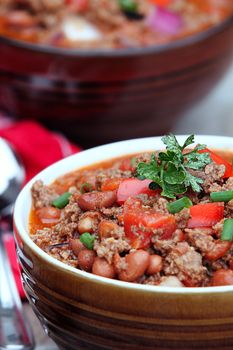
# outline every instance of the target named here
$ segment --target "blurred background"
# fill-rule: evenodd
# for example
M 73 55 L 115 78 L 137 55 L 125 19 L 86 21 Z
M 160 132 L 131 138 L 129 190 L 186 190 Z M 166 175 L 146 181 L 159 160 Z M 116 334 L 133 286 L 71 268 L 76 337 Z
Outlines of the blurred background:
M 76 146 L 84 148 L 129 138 L 161 135 L 168 132 L 179 134 L 208 134 L 233 136 L 233 16 L 217 26 L 197 35 L 195 39 L 188 37 L 181 44 L 169 43 L 161 50 L 153 47 L 137 49 L 133 52 L 126 50 L 122 53 L 112 50 L 102 55 L 98 50 L 84 53 L 49 48 L 45 49 L 0 37 L 0 135 L 12 143 L 26 162 L 27 180 L 43 168 L 55 161 L 79 150 Z M 57 348 L 44 332 L 28 304 L 23 304 L 33 329 L 37 345 L 36 350 L 52 350 Z M 36 127 L 31 124 L 25 124 L 18 128 L 18 122 L 24 120 L 35 121 Z M 11 0 L 0 0 L 0 11 L 2 6 Z M 228 4 L 231 0 L 215 0 Z M 206 0 L 202 0 L 198 4 L 205 5 Z
M 223 135 L 233 137 L 233 61 L 232 64 L 226 75 L 213 91 L 203 100 L 197 104 L 190 110 L 183 114 L 180 119 L 173 128 L 173 132 L 180 134 L 186 133 Z
M 226 75 L 209 95 L 203 100 L 191 109 L 182 115 L 178 122 L 177 122 L 172 129 L 173 133 L 184 134 L 189 134 L 193 133 L 198 134 L 211 134 L 233 136 L 233 63 Z M 56 345 L 45 334 L 29 305 L 25 305 L 25 309 L 32 325 L 37 342 L 36 350 L 57 350 Z

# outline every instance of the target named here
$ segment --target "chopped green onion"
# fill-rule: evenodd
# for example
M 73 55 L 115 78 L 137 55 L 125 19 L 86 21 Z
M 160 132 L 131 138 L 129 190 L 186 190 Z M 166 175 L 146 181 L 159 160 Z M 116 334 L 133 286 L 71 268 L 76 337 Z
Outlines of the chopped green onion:
M 81 193 L 84 193 L 93 191 L 93 185 L 87 182 L 86 182 L 82 184 L 80 188 Z
M 83 233 L 80 237 L 80 241 L 90 250 L 93 250 L 95 238 L 96 237 L 92 235 L 88 232 Z
M 233 190 L 228 190 L 230 191 L 213 192 L 210 195 L 211 200 L 214 202 L 227 202 L 233 199 Z
M 233 239 L 233 219 L 225 219 L 224 221 L 223 230 L 221 236 L 221 240 L 226 241 L 232 241 Z
M 180 212 L 182 209 L 191 207 L 193 205 L 191 201 L 188 197 L 184 197 L 182 198 L 177 200 L 173 202 L 168 203 L 167 206 L 168 211 L 173 214 Z
M 152 181 L 149 185 L 149 189 L 152 190 L 157 190 L 162 188 L 156 183 Z
M 69 202 L 69 199 L 71 195 L 71 193 L 67 192 L 66 192 L 52 202 L 52 205 L 60 209 L 64 208 Z
M 122 11 L 126 13 L 137 13 L 138 7 L 137 3 L 133 0 L 118 0 L 119 5 Z

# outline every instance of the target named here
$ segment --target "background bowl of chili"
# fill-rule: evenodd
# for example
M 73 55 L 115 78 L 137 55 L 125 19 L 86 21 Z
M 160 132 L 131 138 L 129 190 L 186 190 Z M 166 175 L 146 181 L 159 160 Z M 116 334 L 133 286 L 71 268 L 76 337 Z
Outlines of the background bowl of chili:
M 172 124 L 184 111 L 206 95 L 220 79 L 232 61 L 233 51 L 233 15 L 221 23 L 197 34 L 162 45 L 118 50 L 76 50 L 37 45 L 0 36 L 0 108 L 15 117 L 39 119 L 52 129 L 60 129 L 81 144 L 88 146 L 135 137 L 142 137 L 165 133 L 171 128 Z
M 15 204 L 14 219 L 15 238 L 20 261 L 23 267 L 22 277 L 28 298 L 33 308 L 43 325 L 61 349 L 132 349 L 191 349 L 195 348 L 210 349 L 230 349 L 233 345 L 233 286 L 228 286 L 197 288 L 179 288 L 160 286 L 143 285 L 104 278 L 71 267 L 53 258 L 40 249 L 30 238 L 28 231 L 28 223 L 31 204 L 31 188 L 36 179 L 42 179 L 46 185 L 65 173 L 86 166 L 126 155 L 152 150 L 160 150 L 163 146 L 162 141 L 157 137 L 118 142 L 98 147 L 82 152 L 56 163 L 40 173 L 27 184 L 20 194 Z M 207 144 L 209 148 L 228 151 L 233 155 L 233 138 L 210 136 L 198 136 L 195 142 Z M 182 144 L 187 136 L 182 136 L 177 138 Z

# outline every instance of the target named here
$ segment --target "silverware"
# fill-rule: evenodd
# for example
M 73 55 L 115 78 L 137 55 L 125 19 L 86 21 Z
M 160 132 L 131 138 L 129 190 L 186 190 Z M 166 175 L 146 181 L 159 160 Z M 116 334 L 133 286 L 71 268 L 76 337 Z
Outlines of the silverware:
M 9 262 L 4 246 L 4 230 L 0 227 L 0 350 L 29 350 L 34 348 L 34 339 L 29 325 L 26 321 L 21 302 L 17 289 Z M 7 142 L 0 138 L 0 219 L 11 214 L 12 207 L 22 185 L 24 178 L 24 170 L 16 154 Z

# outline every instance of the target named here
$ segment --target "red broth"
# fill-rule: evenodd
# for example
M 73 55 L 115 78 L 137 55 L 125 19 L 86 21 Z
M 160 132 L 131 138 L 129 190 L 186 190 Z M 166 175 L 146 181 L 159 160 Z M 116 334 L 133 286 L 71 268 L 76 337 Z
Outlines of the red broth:
M 128 282 L 155 285 L 170 285 L 184 287 L 201 287 L 233 284 L 233 272 L 232 239 L 223 239 L 224 220 L 233 221 L 233 196 L 224 202 L 213 201 L 211 195 L 215 192 L 233 192 L 233 183 L 232 152 L 212 152 L 211 161 L 203 170 L 193 175 L 203 179 L 201 191 L 195 192 L 189 189 L 185 194 L 176 196 L 175 201 L 186 198 L 192 205 L 174 212 L 169 209 L 175 200 L 161 195 L 161 189 L 149 187 L 151 180 L 137 178 L 136 169 L 139 162 L 150 162 L 151 154 L 147 153 L 123 157 L 85 167 L 66 174 L 56 179 L 51 185 L 47 186 L 38 180 L 32 187 L 33 204 L 29 220 L 29 229 L 32 240 L 42 249 L 53 257 L 76 268 L 101 276 Z M 61 200 L 61 195 L 67 195 L 67 190 L 69 197 Z M 226 177 L 226 168 L 231 169 Z M 55 202 L 58 198 L 60 203 Z

